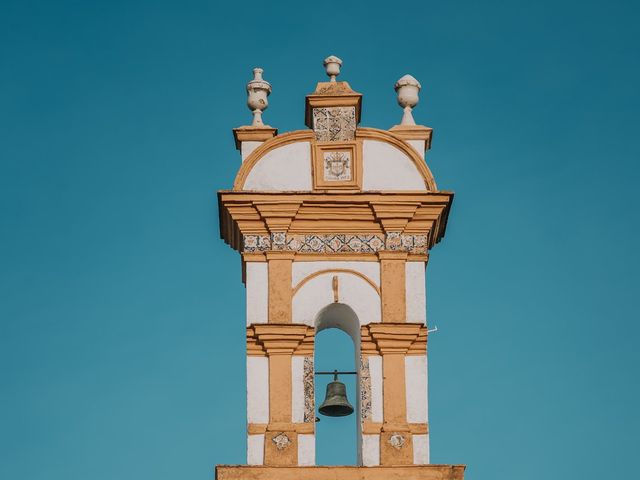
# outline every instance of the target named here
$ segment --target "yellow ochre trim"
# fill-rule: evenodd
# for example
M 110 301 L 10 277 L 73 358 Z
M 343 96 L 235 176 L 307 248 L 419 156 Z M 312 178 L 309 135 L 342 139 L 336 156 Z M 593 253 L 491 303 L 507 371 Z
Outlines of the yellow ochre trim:
M 311 143 L 310 147 L 314 149 L 315 141 L 313 130 L 298 130 L 278 135 L 266 141 L 252 152 L 242 164 L 236 176 L 233 187 L 233 191 L 241 191 L 250 172 L 262 157 L 272 150 L 291 143 L 307 141 Z M 374 128 L 356 128 L 356 139 L 361 139 L 376 140 L 393 145 L 407 155 L 412 161 L 425 181 L 426 188 L 431 191 L 437 191 L 437 185 L 433 175 L 423 159 L 410 144 L 388 131 Z
M 270 151 L 282 146 L 292 143 L 307 141 L 311 142 L 314 138 L 314 134 L 313 130 L 298 130 L 278 135 L 266 141 L 251 153 L 242 164 L 236 176 L 233 187 L 234 191 L 242 190 L 245 182 L 250 172 L 260 159 Z
M 380 296 L 380 290 L 378 286 L 368 277 L 361 273 L 351 269 L 323 269 L 315 272 L 309 275 L 302 280 L 294 287 L 292 296 L 295 296 L 300 288 L 309 281 L 316 277 L 324 274 L 333 273 L 340 273 L 351 274 L 359 277 L 366 281 Z

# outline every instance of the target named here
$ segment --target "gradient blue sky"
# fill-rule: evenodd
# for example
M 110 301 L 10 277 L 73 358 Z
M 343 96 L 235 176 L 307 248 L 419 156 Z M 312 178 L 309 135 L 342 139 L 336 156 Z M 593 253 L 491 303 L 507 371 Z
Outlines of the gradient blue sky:
M 387 128 L 400 121 L 392 83 L 407 72 L 422 81 L 423 94 L 415 119 L 436 129 L 428 161 L 441 188 L 457 191 L 445 240 L 432 251 L 428 275 L 428 317 L 440 330 L 430 338 L 430 417 L 433 462 L 468 464 L 467 480 L 601 479 L 633 476 L 639 444 L 640 416 L 638 281 L 640 56 L 639 7 L 632 1 L 444 2 L 319 2 L 17 1 L 0 1 L 0 477 L 14 480 L 211 479 L 214 464 L 244 462 L 244 296 L 238 255 L 219 240 L 215 191 L 230 187 L 239 162 L 230 129 L 249 122 L 244 87 L 254 66 L 262 66 L 274 90 L 264 119 L 282 132 L 303 127 L 304 97 L 323 76 L 322 59 L 332 53 L 344 59 L 343 78 L 364 95 L 362 125 Z M 348 421 L 336 442 L 339 452 L 349 452 Z M 320 458 L 334 457 L 321 446 Z

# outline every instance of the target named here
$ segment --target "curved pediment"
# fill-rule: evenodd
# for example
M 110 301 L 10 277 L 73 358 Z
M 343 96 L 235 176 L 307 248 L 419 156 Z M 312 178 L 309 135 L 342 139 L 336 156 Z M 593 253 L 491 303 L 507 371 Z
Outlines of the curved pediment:
M 276 136 L 266 141 L 247 156 L 238 172 L 233 187 L 233 191 L 270 191 L 287 192 L 358 191 L 362 192 L 385 191 L 393 192 L 404 191 L 437 191 L 436 183 L 422 155 L 408 142 L 393 132 L 372 128 L 357 128 L 353 140 L 326 142 L 317 141 L 313 130 L 299 130 Z

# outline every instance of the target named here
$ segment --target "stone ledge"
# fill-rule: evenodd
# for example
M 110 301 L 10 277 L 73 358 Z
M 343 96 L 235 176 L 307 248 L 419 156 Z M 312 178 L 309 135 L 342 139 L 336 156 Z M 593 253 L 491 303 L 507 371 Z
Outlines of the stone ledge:
M 215 480 L 463 480 L 464 476 L 465 465 L 412 465 L 367 467 L 347 466 L 313 466 L 309 467 L 299 466 L 286 467 L 229 465 L 217 465 L 215 471 Z

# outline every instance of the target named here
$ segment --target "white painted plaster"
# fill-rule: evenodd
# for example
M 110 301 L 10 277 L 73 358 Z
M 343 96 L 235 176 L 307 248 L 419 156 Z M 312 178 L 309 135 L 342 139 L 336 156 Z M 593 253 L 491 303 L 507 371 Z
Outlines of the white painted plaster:
M 429 416 L 429 402 L 428 398 L 429 398 L 428 394 L 429 388 L 428 365 L 428 356 L 425 356 L 424 364 L 425 372 L 425 377 L 424 375 L 425 383 L 425 417 L 427 422 L 428 422 Z
M 329 304 L 334 303 L 332 280 L 334 276 L 338 277 L 339 289 L 339 302 L 347 305 L 353 309 L 358 318 L 361 325 L 380 322 L 381 314 L 380 297 L 376 290 L 365 280 L 353 274 L 328 272 L 311 279 L 300 288 L 293 297 L 292 308 L 293 323 L 306 324 L 312 326 L 320 310 Z
M 298 465 L 303 466 L 311 466 L 315 465 L 315 435 L 311 434 L 298 434 Z
M 423 140 L 406 140 L 406 142 L 410 144 L 423 159 L 424 159 L 425 151 L 425 141 Z
M 249 356 L 247 359 L 247 421 L 250 423 L 269 423 L 269 361 L 268 357 Z
M 258 434 L 254 435 L 248 435 L 247 440 L 247 465 L 263 465 L 264 461 L 264 434 Z
M 407 421 L 410 423 L 427 423 L 427 383 L 426 356 L 422 355 L 409 355 L 405 357 L 405 379 L 406 389 Z
M 410 323 L 426 323 L 426 299 L 425 276 L 425 263 L 421 262 L 406 262 L 405 267 L 406 273 L 405 277 L 406 285 L 406 321 Z
M 307 191 L 312 189 L 311 155 L 309 142 L 297 142 L 279 147 L 266 153 L 253 167 L 246 179 L 243 190 L 277 191 Z
M 268 264 L 265 262 L 247 262 L 245 266 L 246 270 L 246 278 L 245 282 L 246 288 L 246 315 L 247 325 L 263 323 L 268 323 Z
M 362 454 L 362 461 L 364 466 L 376 466 L 380 465 L 380 435 L 376 434 L 372 435 L 363 435 L 362 438 L 363 449 Z
M 422 176 L 409 156 L 391 144 L 373 140 L 364 140 L 363 145 L 363 191 L 400 191 L 404 190 L 421 191 L 427 190 Z
M 383 423 L 383 380 L 382 357 L 378 355 L 372 355 L 368 357 L 369 359 L 369 369 L 371 380 L 371 400 L 372 416 L 371 421 L 375 423 Z
M 318 271 L 330 269 L 348 269 L 356 271 L 367 277 L 376 285 L 380 286 L 380 266 L 378 262 L 356 261 L 318 261 L 316 262 L 294 262 L 292 268 L 292 287 L 294 287 L 301 281 L 309 275 Z
M 243 163 L 249 155 L 259 146 L 264 142 L 258 141 L 244 141 L 242 142 L 241 143 L 241 150 L 240 148 L 242 161 Z
M 296 423 L 300 423 L 304 422 L 304 356 L 293 356 L 291 365 L 292 371 L 292 422 Z
M 412 439 L 413 443 L 413 464 L 420 465 L 429 464 L 429 438 L 427 434 L 421 434 L 419 435 L 413 435 Z

